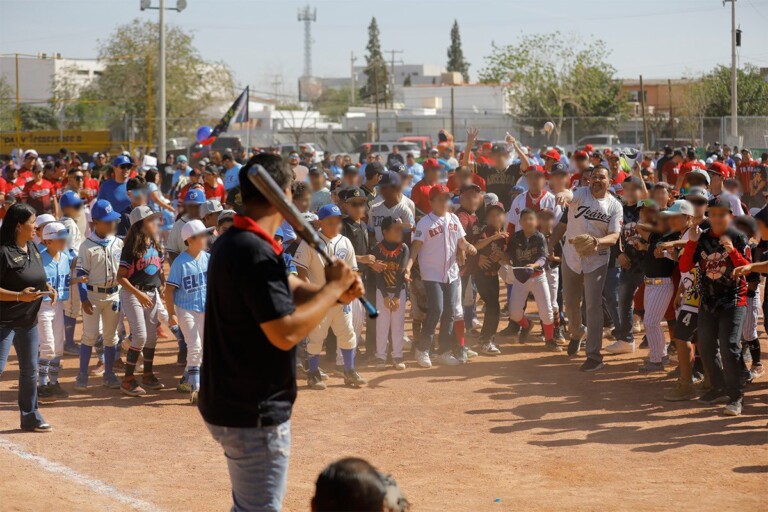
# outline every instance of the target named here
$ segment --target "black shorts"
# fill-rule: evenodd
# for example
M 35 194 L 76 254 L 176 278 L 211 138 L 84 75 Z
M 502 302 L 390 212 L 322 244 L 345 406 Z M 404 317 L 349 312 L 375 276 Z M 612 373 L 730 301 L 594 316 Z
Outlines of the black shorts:
M 698 318 L 698 313 L 686 310 L 682 310 L 678 313 L 674 328 L 674 338 L 680 340 L 688 342 L 694 342 L 696 337 Z

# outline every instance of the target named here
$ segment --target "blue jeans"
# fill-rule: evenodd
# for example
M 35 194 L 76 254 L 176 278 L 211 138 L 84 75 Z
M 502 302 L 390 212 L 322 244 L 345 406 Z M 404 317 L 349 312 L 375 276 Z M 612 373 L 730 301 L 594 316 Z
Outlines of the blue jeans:
M 618 306 L 619 318 L 619 323 L 616 324 L 615 339 L 631 343 L 634 341 L 633 325 L 634 321 L 633 314 L 634 296 L 637 290 L 643 281 L 644 275 L 641 271 L 622 270 L 620 275 L 618 288 L 619 298 Z
M 746 312 L 745 305 L 714 310 L 700 309 L 698 317 L 698 347 L 704 367 L 711 380 L 714 389 L 723 390 L 734 401 L 742 398 L 749 373 L 744 362 L 741 346 L 741 338 L 742 326 Z
M 422 324 L 421 338 L 418 342 L 418 350 L 427 351 L 432 348 L 434 337 L 438 323 L 440 324 L 439 345 L 439 352 L 444 353 L 452 349 L 454 342 L 453 327 L 455 306 L 454 302 L 460 281 L 458 278 L 450 283 L 444 283 L 432 281 L 423 281 L 428 307 L 425 319 Z
M 605 300 L 605 306 L 608 310 L 608 314 L 616 330 L 619 324 L 619 293 L 620 267 L 611 267 L 609 266 L 606 273 L 605 284 L 603 291 L 603 296 Z
M 15 347 L 19 365 L 19 379 L 18 402 L 20 413 L 20 425 L 22 429 L 31 429 L 45 422 L 38 409 L 37 385 L 38 363 L 38 349 L 39 345 L 37 325 L 30 327 L 8 328 L 4 327 L 0 328 L 0 375 L 2 374 L 7 363 L 11 345 Z
M 244 428 L 235 428 L 206 424 L 214 439 L 221 444 L 226 457 L 232 488 L 233 505 L 230 512 L 251 511 L 281 511 L 286 488 L 291 441 L 290 420 L 276 426 Z

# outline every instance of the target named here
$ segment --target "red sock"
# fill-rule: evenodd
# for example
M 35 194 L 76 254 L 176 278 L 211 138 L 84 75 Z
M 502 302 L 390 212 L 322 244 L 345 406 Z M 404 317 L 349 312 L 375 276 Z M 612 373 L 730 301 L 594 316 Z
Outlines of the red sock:
M 465 323 L 463 319 L 454 322 L 454 332 L 455 338 L 459 345 L 463 347 L 465 345 L 465 341 L 464 337 L 465 333 Z
M 554 338 L 554 324 L 542 324 L 543 331 L 545 339 L 546 341 L 550 340 Z
M 530 324 L 527 318 L 528 317 L 523 316 L 523 317 L 518 323 L 520 326 L 521 327 L 525 329 L 529 328 Z

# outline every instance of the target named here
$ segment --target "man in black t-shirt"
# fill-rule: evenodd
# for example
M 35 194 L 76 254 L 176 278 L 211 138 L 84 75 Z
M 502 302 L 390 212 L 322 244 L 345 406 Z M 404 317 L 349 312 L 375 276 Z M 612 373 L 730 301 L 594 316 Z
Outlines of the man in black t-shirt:
M 493 144 L 491 151 L 491 158 L 495 165 L 477 164 L 476 169 L 477 174 L 486 180 L 486 193 L 495 193 L 508 211 L 511 205 L 511 189 L 515 186 L 521 175 L 528 169 L 529 163 L 525 154 L 511 135 L 507 134 L 505 142 Z M 468 129 L 467 134 L 467 143 L 462 162 L 463 166 L 469 165 L 470 152 L 479 134 L 478 129 Z M 510 153 L 508 148 L 511 144 L 521 162 L 509 164 L 510 158 Z
M 290 445 L 290 417 L 296 396 L 295 347 L 322 319 L 327 311 L 339 301 L 346 304 L 365 293 L 356 272 L 340 260 L 325 268 L 326 285 L 311 285 L 287 273 L 281 247 L 273 238 L 283 221 L 282 216 L 251 183 L 244 165 L 239 176 L 244 215 L 235 215 L 233 224 L 213 245 L 209 264 L 199 409 L 212 435 L 222 446 L 227 457 L 235 508 L 245 510 L 281 510 L 285 491 Z M 290 200 L 291 172 L 278 155 L 260 154 L 254 158 L 267 172 Z

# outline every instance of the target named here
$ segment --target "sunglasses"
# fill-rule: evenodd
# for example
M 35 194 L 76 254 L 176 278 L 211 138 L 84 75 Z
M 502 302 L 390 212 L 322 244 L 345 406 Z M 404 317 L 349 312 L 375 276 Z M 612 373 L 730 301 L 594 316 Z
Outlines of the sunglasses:
M 122 164 L 118 167 L 123 170 L 128 170 L 132 168 L 132 165 L 130 164 Z
M 73 176 L 75 180 L 79 181 L 83 181 L 84 180 L 84 176 L 82 175 L 77 175 Z

